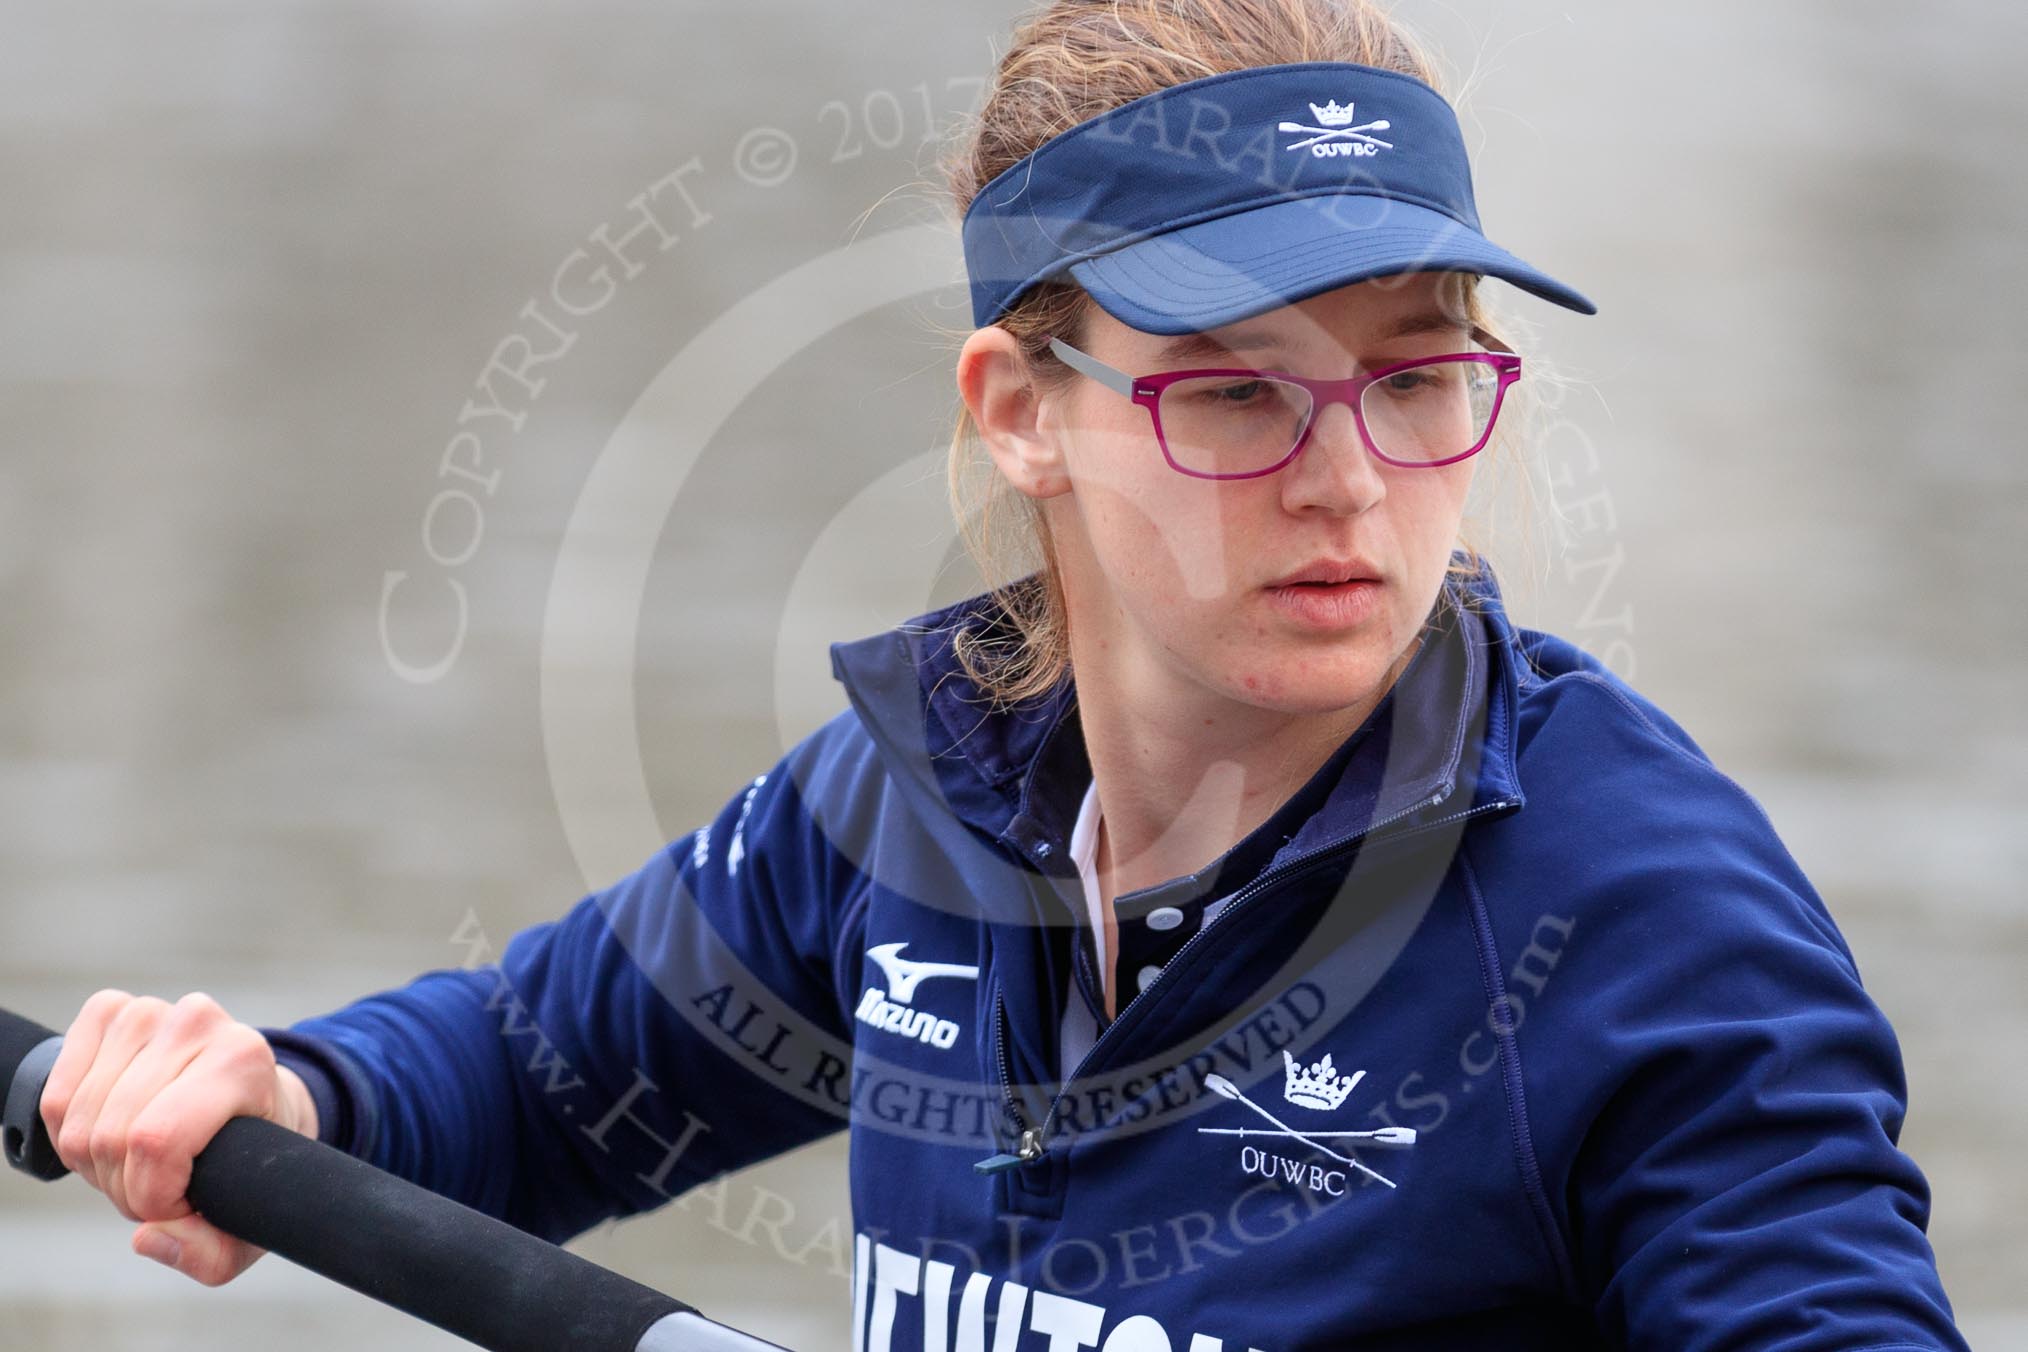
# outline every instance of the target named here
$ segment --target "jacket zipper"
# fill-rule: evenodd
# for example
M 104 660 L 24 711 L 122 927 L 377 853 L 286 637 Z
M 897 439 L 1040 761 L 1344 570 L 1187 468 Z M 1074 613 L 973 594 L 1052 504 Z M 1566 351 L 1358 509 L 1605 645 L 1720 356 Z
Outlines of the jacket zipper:
M 1001 985 L 996 978 L 994 986 L 993 1013 L 994 1020 L 993 1037 L 995 1054 L 1001 1078 L 1003 1100 L 1012 1121 L 1018 1126 L 1019 1138 L 1014 1153 L 1000 1153 L 974 1163 L 975 1171 L 982 1173 L 996 1173 L 1039 1157 L 1043 1151 L 1040 1128 L 1029 1128 L 1013 1093 L 1011 1065 L 1004 1042 L 1005 1012 Z
M 1454 785 L 1449 785 L 1352 836 L 1298 857 L 1243 886 L 1227 903 L 1222 914 L 1188 939 L 1152 982 L 1131 998 L 1063 1082 L 1065 1086 L 1082 1077 L 1110 1037 L 1117 1045 L 1118 1032 L 1181 963 L 1182 958 L 1238 910 L 1275 885 L 1374 836 L 1388 826 L 1417 811 L 1439 805 L 1452 793 Z M 999 1056 L 1003 1095 L 1016 1123 L 1021 1129 L 1015 1151 L 976 1162 L 973 1168 L 982 1173 L 993 1173 L 1037 1160 L 1046 1150 L 1045 1137 L 1064 1095 L 1060 1092 L 1053 1098 L 1040 1127 L 1028 1127 L 1013 1097 L 1011 1067 L 1001 1036 L 1006 1017 L 1001 988 L 995 983 L 995 1041 Z M 1517 799 L 1498 799 L 1397 832 L 1393 840 L 1516 805 Z

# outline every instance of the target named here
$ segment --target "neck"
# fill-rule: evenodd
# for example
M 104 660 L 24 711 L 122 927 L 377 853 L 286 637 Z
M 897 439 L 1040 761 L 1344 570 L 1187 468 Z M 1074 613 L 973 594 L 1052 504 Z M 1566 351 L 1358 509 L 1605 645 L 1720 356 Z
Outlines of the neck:
M 1218 858 L 1273 815 L 1360 726 L 1416 651 L 1420 638 L 1391 666 L 1386 682 L 1353 705 L 1318 714 L 1291 714 L 1224 700 L 1207 691 L 1167 692 L 1167 698 L 1150 698 L 1098 673 L 1078 679 L 1078 711 L 1102 811 L 1097 866 L 1104 897 L 1111 898 L 1196 871 Z

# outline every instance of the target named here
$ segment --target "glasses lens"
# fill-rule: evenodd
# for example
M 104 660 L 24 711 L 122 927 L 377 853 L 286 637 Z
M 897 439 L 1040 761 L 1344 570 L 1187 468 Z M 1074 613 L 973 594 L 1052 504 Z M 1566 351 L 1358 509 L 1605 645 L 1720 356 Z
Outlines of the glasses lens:
M 1479 445 L 1490 427 L 1500 386 L 1498 369 L 1488 361 L 1434 361 L 1393 372 L 1367 388 L 1361 398 L 1361 414 L 1377 450 L 1392 460 L 1415 463 L 1439 461 L 1461 455 Z
M 1202 474 L 1243 474 L 1267 469 L 1288 455 L 1301 435 L 1311 413 L 1311 395 L 1301 386 L 1263 376 L 1197 376 L 1165 386 L 1157 405 L 1161 428 L 1170 457 L 1183 469 Z

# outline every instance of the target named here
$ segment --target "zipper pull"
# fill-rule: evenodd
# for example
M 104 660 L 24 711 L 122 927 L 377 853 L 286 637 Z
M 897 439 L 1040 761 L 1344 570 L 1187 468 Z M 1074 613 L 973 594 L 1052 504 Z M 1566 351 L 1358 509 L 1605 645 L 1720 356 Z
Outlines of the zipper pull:
M 978 1172 L 984 1174 L 998 1173 L 1025 1163 L 1029 1163 L 1040 1157 L 1044 1152 L 1039 1127 L 1022 1130 L 1014 1153 L 1001 1153 L 976 1162 L 973 1167 Z

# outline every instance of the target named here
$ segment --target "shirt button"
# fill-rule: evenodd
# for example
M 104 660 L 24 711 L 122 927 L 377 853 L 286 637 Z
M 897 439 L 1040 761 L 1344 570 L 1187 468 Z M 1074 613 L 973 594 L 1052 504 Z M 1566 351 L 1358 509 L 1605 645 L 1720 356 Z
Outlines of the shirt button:
M 1169 931 L 1181 925 L 1186 918 L 1183 911 L 1175 907 L 1163 906 L 1150 911 L 1145 919 L 1149 928 L 1158 931 Z
M 1158 966 L 1150 965 L 1141 968 L 1137 973 L 1136 980 L 1138 989 L 1144 991 L 1153 983 L 1160 974 L 1162 969 Z
M 1040 841 L 1034 847 L 1037 857 L 1048 857 L 1052 852 L 1052 846 L 1050 842 L 1046 841 Z

